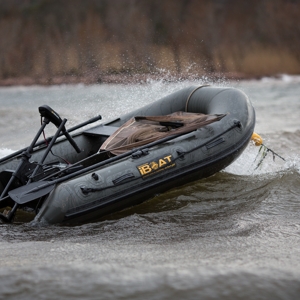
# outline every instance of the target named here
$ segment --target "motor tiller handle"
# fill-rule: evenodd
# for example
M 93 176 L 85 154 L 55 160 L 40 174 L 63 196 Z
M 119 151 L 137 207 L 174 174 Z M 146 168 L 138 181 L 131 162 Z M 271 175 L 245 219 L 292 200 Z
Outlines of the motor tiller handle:
M 52 108 L 47 105 L 44 105 L 39 107 L 39 111 L 41 116 L 49 120 L 48 121 L 53 123 L 56 127 L 59 127 L 62 122 L 62 120 L 59 115 L 59 114 L 55 112 Z M 62 131 L 65 136 L 70 143 L 78 154 L 79 153 L 82 151 L 80 149 L 74 140 L 67 131 L 65 127 L 66 126 L 63 126 Z

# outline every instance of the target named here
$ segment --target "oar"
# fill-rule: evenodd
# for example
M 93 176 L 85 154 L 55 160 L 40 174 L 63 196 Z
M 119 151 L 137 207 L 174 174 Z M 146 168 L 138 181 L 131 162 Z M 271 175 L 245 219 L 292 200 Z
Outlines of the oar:
M 54 182 L 46 181 L 40 181 L 36 182 L 33 182 L 15 189 L 8 192 L 9 196 L 17 203 L 20 204 L 24 204 L 29 202 L 35 199 L 37 199 L 51 192 L 55 186 L 56 185 L 52 183 Z

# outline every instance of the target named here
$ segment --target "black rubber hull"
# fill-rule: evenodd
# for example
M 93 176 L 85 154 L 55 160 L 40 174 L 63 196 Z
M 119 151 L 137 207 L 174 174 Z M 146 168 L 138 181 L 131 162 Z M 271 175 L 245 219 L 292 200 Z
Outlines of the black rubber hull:
M 101 198 L 97 200 L 91 205 L 83 207 L 80 211 L 67 213 L 62 222 L 70 225 L 84 223 L 88 220 L 96 220 L 129 207 L 139 204 L 159 194 L 167 191 L 175 187 L 179 187 L 188 183 L 204 178 L 208 177 L 216 173 L 232 163 L 241 153 L 248 144 L 248 140 L 244 142 L 244 146 L 222 158 L 218 157 L 214 162 L 203 162 L 188 168 L 183 169 L 175 174 L 169 175 L 168 177 L 156 178 L 144 185 L 134 191 L 130 188 L 128 189 L 124 188 L 121 193 L 116 194 L 112 197 L 105 199 Z
M 120 126 L 133 116 L 142 115 L 165 115 L 177 111 L 199 112 L 207 114 L 228 114 L 222 120 L 169 142 L 157 146 L 150 149 L 149 154 L 136 159 L 131 156 L 100 168 L 94 171 L 100 179 L 101 183 L 93 181 L 90 174 L 85 174 L 69 181 L 61 184 L 51 193 L 35 219 L 35 222 L 76 224 L 96 220 L 125 208 L 142 202 L 158 194 L 175 187 L 210 176 L 221 170 L 232 163 L 243 151 L 247 145 L 253 132 L 255 123 L 255 112 L 248 98 L 243 92 L 232 88 L 192 87 L 177 92 L 109 123 L 110 126 Z M 143 177 L 137 170 L 142 165 L 169 156 L 174 160 L 173 166 Z M 86 187 L 95 187 L 99 190 L 83 195 L 82 190 Z M 117 185 L 112 183 L 117 180 L 121 180 L 123 176 L 132 178 Z M 189 153 L 181 157 L 182 153 Z
M 28 176 L 37 165 L 32 161 L 39 162 L 43 158 L 49 149 L 42 144 L 33 148 L 31 159 L 23 165 L 21 171 L 11 184 L 7 184 L 20 163 L 19 156 L 22 150 L 0 160 L 0 192 L 5 193 L 8 185 L 7 195 L 0 200 L 0 209 L 7 207 L 13 207 L 16 201 L 18 208 L 27 207 L 37 209 L 38 212 L 33 222 L 45 224 L 77 224 L 97 220 L 120 210 L 140 203 L 158 194 L 187 183 L 210 176 L 231 164 L 243 151 L 251 138 L 255 124 L 255 112 L 247 96 L 242 92 L 233 88 L 224 88 L 204 86 L 200 87 L 193 86 L 179 91 L 109 122 L 76 133 L 73 138 L 82 151 L 78 154 L 66 139 L 62 138 L 58 139 L 53 146 L 52 151 L 72 164 L 68 171 L 50 179 L 47 172 L 53 172 L 57 167 L 61 173 L 63 168 L 57 166 L 57 157 L 49 155 L 43 161 L 43 171 L 40 176 L 34 179 L 35 190 L 28 192 L 31 186 L 25 188 L 25 196 L 18 191 L 28 184 Z M 108 152 L 101 153 L 97 152 L 109 136 L 132 117 L 137 116 L 156 116 L 167 115 L 178 111 L 209 114 L 227 114 L 220 120 L 191 132 L 153 142 L 145 146 L 108 159 Z M 49 182 L 53 187 L 45 187 Z M 75 168 L 79 165 L 80 169 Z

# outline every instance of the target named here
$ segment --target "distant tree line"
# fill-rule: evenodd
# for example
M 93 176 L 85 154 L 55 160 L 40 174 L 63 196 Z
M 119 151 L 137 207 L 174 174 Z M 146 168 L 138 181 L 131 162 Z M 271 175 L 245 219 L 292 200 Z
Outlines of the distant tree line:
M 0 0 L 0 78 L 9 78 L 26 76 L 34 78 L 51 78 L 57 76 L 92 77 L 96 80 L 105 74 L 154 74 L 165 70 L 178 75 L 199 74 L 245 74 L 249 76 L 260 76 L 281 73 L 300 74 L 300 0 L 210 0 L 62 0 Z

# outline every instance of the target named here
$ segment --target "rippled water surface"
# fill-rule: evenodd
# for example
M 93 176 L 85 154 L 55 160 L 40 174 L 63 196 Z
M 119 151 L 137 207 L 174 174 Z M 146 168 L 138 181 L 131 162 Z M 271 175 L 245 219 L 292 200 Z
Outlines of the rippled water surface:
M 233 86 L 243 90 L 250 98 L 256 110 L 257 117 L 256 132 L 262 136 L 266 145 L 285 158 L 285 162 L 277 157 L 274 162 L 270 153 L 258 169 L 258 148 L 251 144 L 237 161 L 223 171 L 205 180 L 200 180 L 182 187 L 177 187 L 140 205 L 118 213 L 103 221 L 75 227 L 52 226 L 37 228 L 25 223 L 26 214 L 18 216 L 20 222 L 16 224 L 0 224 L 0 299 L 244 299 L 299 299 L 300 291 L 300 173 L 299 149 L 300 145 L 300 78 L 284 76 L 278 79 L 265 79 L 258 81 L 224 82 L 217 85 Z M 69 120 L 69 127 L 100 114 L 107 120 L 155 100 L 186 86 L 202 84 L 202 82 L 182 82 L 176 83 L 150 82 L 146 85 L 116 85 L 32 87 L 14 87 L 0 88 L 0 157 L 29 144 L 40 125 L 38 106 L 47 104 Z

